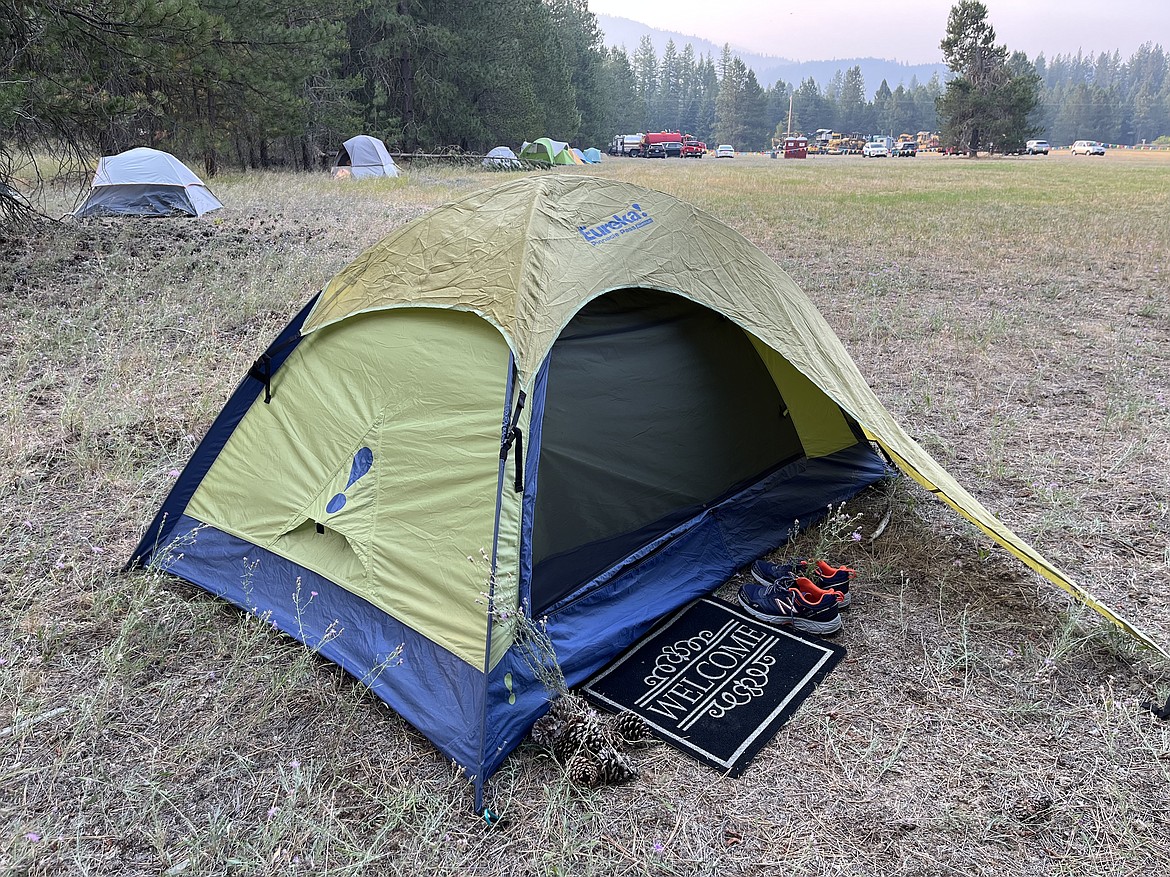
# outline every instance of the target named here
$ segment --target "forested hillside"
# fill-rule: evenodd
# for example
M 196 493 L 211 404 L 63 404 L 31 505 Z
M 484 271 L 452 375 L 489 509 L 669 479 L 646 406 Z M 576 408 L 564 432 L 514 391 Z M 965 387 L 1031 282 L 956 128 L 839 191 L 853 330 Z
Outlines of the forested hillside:
M 1117 52 L 1103 52 L 1095 56 L 1055 56 L 1047 62 L 1041 54 L 1034 63 L 1044 83 L 1042 123 L 1052 143 L 1066 144 L 1077 139 L 1091 138 L 1114 144 L 1137 145 L 1161 139 L 1170 146 L 1170 57 L 1161 46 L 1147 43 L 1126 60 Z
M 546 135 L 578 145 L 605 147 L 615 133 L 671 128 L 746 149 L 766 148 L 774 134 L 787 128 L 791 93 L 794 129 L 807 131 L 819 127 L 894 134 L 939 128 L 935 104 L 944 86 L 936 78 L 891 89 L 883 80 L 871 101 L 859 66 L 840 71 L 828 82 L 764 83 L 726 46 L 718 58 L 669 42 L 660 56 L 647 36 L 633 54 L 606 46 L 586 0 L 397 0 L 389 4 L 367 0 L 0 0 L 0 47 L 10 71 L 0 81 L 0 181 L 13 179 L 14 168 L 35 153 L 82 160 L 139 145 L 158 146 L 198 162 L 209 176 L 225 166 L 319 168 L 345 137 L 362 131 L 383 138 L 393 152 L 427 152 L 452 148 L 473 153 Z M 1037 125 L 1058 145 L 1083 137 L 1134 144 L 1170 135 L 1170 77 L 1163 48 L 1148 44 L 1128 59 L 1112 54 L 1034 60 L 1044 90 Z

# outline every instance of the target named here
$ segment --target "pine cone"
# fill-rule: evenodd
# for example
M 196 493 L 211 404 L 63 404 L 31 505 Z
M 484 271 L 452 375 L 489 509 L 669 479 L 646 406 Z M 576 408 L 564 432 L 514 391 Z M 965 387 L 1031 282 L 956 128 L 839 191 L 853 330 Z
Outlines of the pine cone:
M 559 697 L 553 701 L 548 714 L 560 719 L 562 721 L 566 720 L 576 713 L 579 709 L 574 695 L 567 694 Z
M 554 715 L 550 712 L 538 719 L 530 732 L 530 737 L 535 743 L 548 749 L 553 748 L 553 743 L 560 733 L 564 722 L 560 716 Z
M 570 758 L 565 766 L 565 771 L 571 782 L 592 788 L 598 785 L 600 780 L 600 766 L 597 760 L 591 755 L 584 753 L 577 753 Z
M 581 727 L 581 736 L 580 741 L 583 749 L 596 754 L 609 746 L 608 736 L 599 716 L 594 710 L 590 709 L 584 717 Z
M 649 741 L 652 737 L 649 726 L 643 718 L 635 713 L 628 711 L 624 711 L 613 719 L 610 728 L 611 732 L 622 744 L 631 745 Z
M 608 784 L 618 784 L 632 780 L 638 776 L 638 771 L 630 759 L 612 747 L 608 747 L 597 754 L 598 778 L 601 783 Z
M 584 721 L 581 716 L 574 716 L 562 723 L 559 730 L 553 739 L 551 747 L 555 758 L 563 763 L 567 763 L 570 757 L 578 753 L 583 749 Z

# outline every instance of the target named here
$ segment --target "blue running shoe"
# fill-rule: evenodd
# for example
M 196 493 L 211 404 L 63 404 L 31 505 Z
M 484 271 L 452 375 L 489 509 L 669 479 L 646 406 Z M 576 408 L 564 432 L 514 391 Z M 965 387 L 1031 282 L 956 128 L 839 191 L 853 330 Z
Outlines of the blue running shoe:
M 846 608 L 850 603 L 849 589 L 851 580 L 856 576 L 856 570 L 846 566 L 834 567 L 822 560 L 818 560 L 813 563 L 812 575 L 807 576 L 816 582 L 822 589 L 835 590 L 843 595 L 843 599 L 839 608 Z
M 751 572 L 754 579 L 761 584 L 781 583 L 790 588 L 794 579 L 801 576 L 810 579 L 823 589 L 837 591 L 842 597 L 838 604 L 839 609 L 847 608 L 851 603 L 849 591 L 850 582 L 857 572 L 846 566 L 834 567 L 822 560 L 795 559 L 783 564 L 774 564 L 760 559 L 752 565 Z
M 781 582 L 763 584 L 748 582 L 741 586 L 738 596 L 739 602 L 746 612 L 756 618 L 776 625 L 790 625 L 798 630 L 821 635 L 827 635 L 839 631 L 843 625 L 839 610 L 840 594 L 834 591 L 826 591 L 819 588 L 807 578 L 798 576 L 792 578 L 790 587 Z
M 791 587 L 794 579 L 799 575 L 805 575 L 807 561 L 800 559 L 793 560 L 783 564 L 775 564 L 762 559 L 754 562 L 751 568 L 752 577 L 759 583 L 763 585 L 782 584 L 786 587 Z

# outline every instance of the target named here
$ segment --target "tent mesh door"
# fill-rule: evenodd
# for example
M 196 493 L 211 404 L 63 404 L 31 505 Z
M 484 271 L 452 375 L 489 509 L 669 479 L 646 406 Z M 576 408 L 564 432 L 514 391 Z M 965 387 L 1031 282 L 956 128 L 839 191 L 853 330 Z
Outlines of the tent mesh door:
M 584 307 L 559 337 L 551 354 L 543 418 L 533 536 L 533 604 L 538 613 L 651 540 L 692 517 L 704 507 L 804 453 L 780 392 L 742 330 L 721 315 L 673 294 L 633 289 L 608 294 Z

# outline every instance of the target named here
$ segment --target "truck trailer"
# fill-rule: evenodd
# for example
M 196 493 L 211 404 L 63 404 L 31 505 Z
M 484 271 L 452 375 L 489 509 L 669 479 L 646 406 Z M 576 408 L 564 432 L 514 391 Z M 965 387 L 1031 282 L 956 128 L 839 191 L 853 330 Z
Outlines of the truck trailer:
M 643 133 L 634 134 L 618 134 L 612 140 L 608 153 L 613 156 L 620 156 L 637 157 L 641 155 L 643 150 Z

